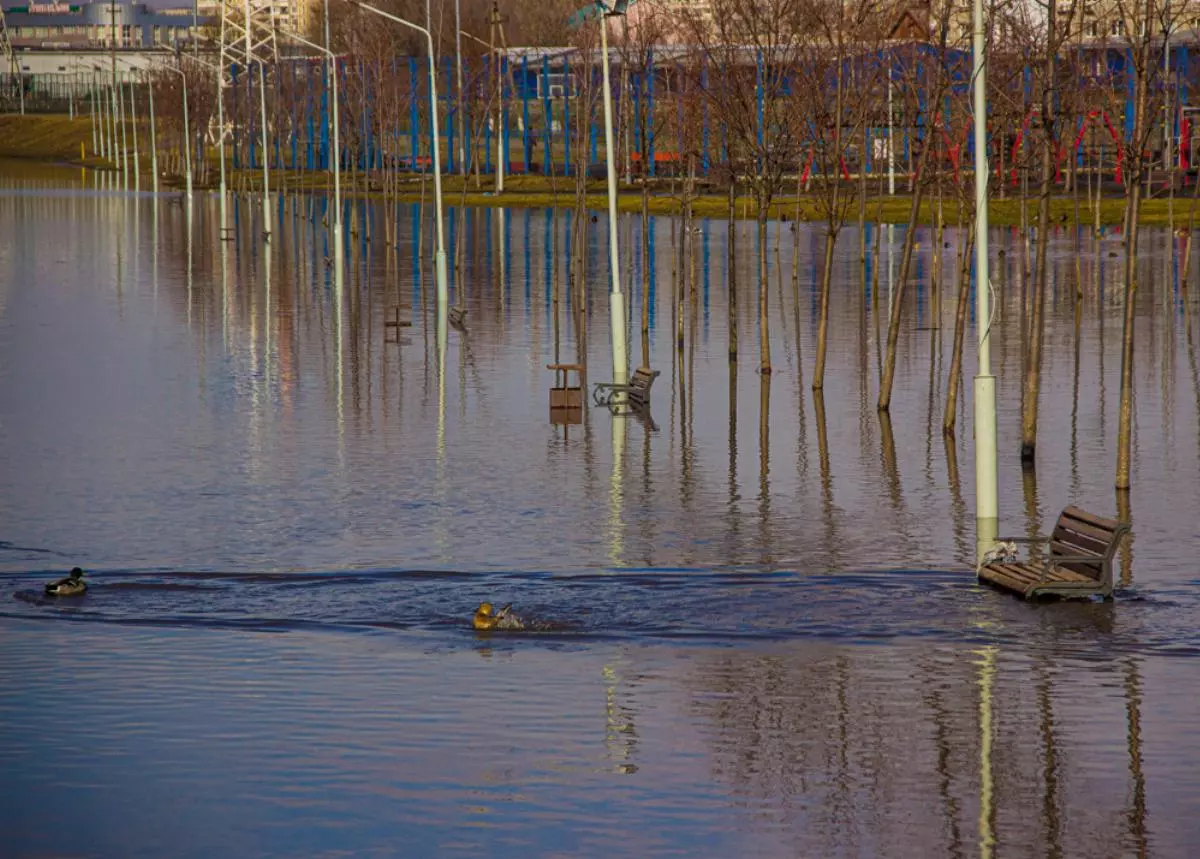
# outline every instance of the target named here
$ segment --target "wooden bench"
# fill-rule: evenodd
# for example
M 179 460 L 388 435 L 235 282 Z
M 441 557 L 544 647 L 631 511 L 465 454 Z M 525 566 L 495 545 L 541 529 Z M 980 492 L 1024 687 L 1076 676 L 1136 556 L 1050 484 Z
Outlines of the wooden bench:
M 623 392 L 627 395 L 630 404 L 640 408 L 647 408 L 649 404 L 650 391 L 655 379 L 660 375 L 660 371 L 650 369 L 646 367 L 638 367 L 624 386 L 613 383 L 597 383 L 594 390 L 594 399 L 597 405 L 613 405 L 617 394 Z
M 1084 597 L 1097 594 L 1109 599 L 1113 588 L 1113 559 L 1122 539 L 1130 534 L 1130 525 L 1094 515 L 1074 506 L 1069 506 L 1062 511 L 1050 538 L 1008 539 L 1015 543 L 1049 544 L 1049 552 L 1044 557 L 1032 558 L 1027 563 L 999 561 L 987 564 L 978 569 L 978 579 L 1000 588 L 1020 594 L 1028 600 L 1044 595 L 1068 597 Z
M 555 383 L 549 393 L 550 421 L 553 425 L 576 425 L 582 423 L 584 391 L 583 373 L 585 369 L 583 364 L 554 363 L 545 365 L 555 373 Z M 576 374 L 575 385 L 571 384 L 570 373 Z

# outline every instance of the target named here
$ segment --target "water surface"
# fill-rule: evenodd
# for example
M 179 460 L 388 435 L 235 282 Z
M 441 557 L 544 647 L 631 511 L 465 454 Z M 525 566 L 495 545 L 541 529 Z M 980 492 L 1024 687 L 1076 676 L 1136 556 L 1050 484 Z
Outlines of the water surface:
M 753 224 L 738 224 L 741 361 L 729 367 L 727 224 L 702 223 L 680 265 L 677 224 L 654 218 L 651 259 L 642 260 L 636 218 L 621 222 L 633 357 L 640 364 L 643 279 L 649 280 L 650 366 L 660 370 L 649 421 L 590 408 L 569 428 L 549 422 L 547 362 L 582 360 L 593 383 L 610 375 L 605 226 L 537 210 L 451 211 L 448 237 L 464 248 L 451 295 L 468 313 L 439 355 L 430 269 L 431 213 L 415 205 L 350 207 L 346 276 L 341 291 L 328 268 L 323 199 L 286 197 L 276 209 L 273 241 L 264 247 L 258 200 L 231 203 L 232 241 L 221 241 L 215 199 L 125 193 L 109 174 L 67 172 L 8 180 L 0 196 L 0 755 L 6 856 L 453 855 L 1187 856 L 1198 835 L 1197 578 L 1192 552 L 1200 476 L 1195 315 L 1172 236 L 1148 230 L 1140 255 L 1134 488 L 1127 497 L 1113 493 L 1122 303 L 1120 237 L 1054 232 L 1037 472 L 1022 473 L 1018 461 L 1025 246 L 1014 231 L 995 231 L 994 367 L 999 377 L 1002 532 L 1039 534 L 1067 502 L 1132 520 L 1136 539 L 1119 557 L 1120 592 L 1112 603 L 1028 605 L 973 584 L 973 470 L 967 396 L 961 395 L 958 440 L 940 436 L 956 305 L 952 277 L 961 237 L 948 235 L 939 308 L 930 285 L 934 247 L 922 230 L 888 422 L 873 407 L 904 228 L 885 228 L 863 285 L 854 228 L 839 243 L 825 397 L 810 393 L 823 236 L 818 226 L 772 225 L 768 235 L 771 377 L 759 376 Z M 516 603 L 532 628 L 521 635 L 475 635 L 466 620 L 481 599 Z M 78 562 L 93 572 L 87 596 L 47 600 L 41 585 Z M 584 241 L 582 280 L 567 262 Z M 396 306 L 412 327 L 386 328 Z

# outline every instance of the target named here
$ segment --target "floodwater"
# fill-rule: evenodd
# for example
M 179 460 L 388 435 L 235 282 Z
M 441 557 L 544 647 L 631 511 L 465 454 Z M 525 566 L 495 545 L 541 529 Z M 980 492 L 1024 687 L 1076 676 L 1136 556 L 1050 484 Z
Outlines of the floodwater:
M 771 377 L 759 376 L 753 224 L 738 224 L 741 361 L 730 374 L 726 223 L 702 222 L 681 265 L 672 219 L 654 218 L 651 260 L 643 260 L 636 217 L 621 222 L 633 364 L 640 362 L 643 272 L 651 280 L 649 363 L 657 370 L 650 420 L 587 407 L 576 426 L 550 423 L 547 362 L 586 360 L 589 384 L 610 378 L 606 224 L 585 223 L 585 289 L 572 288 L 567 261 L 580 240 L 567 215 L 527 209 L 450 211 L 451 301 L 468 312 L 439 349 L 429 254 L 434 234 L 429 206 L 353 209 L 343 288 L 331 276 L 322 200 L 288 197 L 275 208 L 272 243 L 264 247 L 259 200 L 232 201 L 226 242 L 213 196 L 127 194 L 111 175 L 6 166 L 0 197 L 0 824 L 6 857 L 63 856 L 1190 856 L 1200 835 L 1200 604 L 1194 551 L 1200 495 L 1200 384 L 1180 241 L 1148 230 L 1140 254 L 1133 491 L 1113 493 L 1122 303 L 1121 239 L 1054 232 L 1037 472 L 1018 467 L 1024 245 L 1014 230 L 995 230 L 994 371 L 999 375 L 1002 534 L 1040 534 L 1067 502 L 1134 523 L 1115 601 L 1029 605 L 975 584 L 969 347 L 957 442 L 940 435 L 953 329 L 956 231 L 947 234 L 941 308 L 930 291 L 933 239 L 924 229 L 905 308 L 891 421 L 877 417 L 878 360 L 904 229 L 886 227 L 864 291 L 855 226 L 840 240 L 824 400 L 810 394 L 823 234 L 818 226 L 773 225 L 768 236 Z M 474 634 L 468 617 L 481 599 L 514 603 L 531 627 L 522 634 Z M 77 563 L 92 572 L 85 597 L 48 600 L 41 585 Z M 683 351 L 677 351 L 672 281 L 683 271 Z

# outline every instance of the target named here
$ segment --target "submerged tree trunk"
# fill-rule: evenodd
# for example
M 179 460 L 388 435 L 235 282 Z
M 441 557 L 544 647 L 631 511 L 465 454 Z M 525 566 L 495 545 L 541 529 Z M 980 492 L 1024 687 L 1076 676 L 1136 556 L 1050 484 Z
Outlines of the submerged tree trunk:
M 759 265 L 758 292 L 760 339 L 760 373 L 766 375 L 772 373 L 770 354 L 768 310 L 768 298 L 766 226 L 769 199 L 764 189 L 760 189 L 758 195 L 758 208 L 757 212 Z
M 1115 486 L 1119 490 L 1127 490 L 1130 486 L 1133 401 L 1134 320 L 1137 272 L 1137 255 L 1142 174 L 1146 169 L 1142 142 L 1145 138 L 1149 39 L 1143 38 L 1139 47 L 1139 73 L 1136 77 L 1134 127 L 1131 168 L 1135 168 L 1127 180 L 1126 193 L 1126 256 L 1124 310 L 1120 391 L 1118 445 Z M 1153 4 L 1147 2 L 1145 17 L 1145 33 L 1153 32 Z
M 1040 376 L 1044 338 L 1046 281 L 1047 277 L 1046 255 L 1049 227 L 1049 203 L 1054 167 L 1053 111 L 1055 96 L 1055 72 L 1056 18 L 1055 3 L 1048 6 L 1047 31 L 1047 50 L 1042 98 L 1043 136 L 1037 230 L 1037 241 L 1029 348 L 1025 367 L 1022 409 L 1022 438 L 1020 456 L 1021 462 L 1028 465 L 1033 463 L 1036 450 Z
M 962 353 L 965 336 L 966 320 L 970 294 L 970 278 L 971 256 L 975 239 L 974 218 L 972 218 L 972 225 L 969 229 L 966 244 L 960 262 L 958 295 L 951 365 L 948 382 L 948 389 L 943 421 L 943 433 L 948 436 L 953 436 L 955 432 L 958 395 L 961 372 Z
M 816 391 L 822 391 L 826 361 L 827 338 L 830 294 L 837 229 L 832 222 L 827 226 L 825 241 L 819 322 L 818 323 L 816 355 L 813 374 L 812 388 Z
M 642 260 L 641 350 L 643 367 L 650 368 L 649 343 L 650 268 L 649 229 L 649 198 L 648 185 L 643 181 L 641 199 L 641 222 L 642 234 L 641 238 Z
M 735 363 L 738 359 L 738 342 L 736 272 L 736 238 L 737 232 L 736 209 L 736 177 L 731 174 L 728 192 L 728 228 L 727 241 L 728 297 L 729 360 Z
M 1117 489 L 1128 489 L 1130 485 L 1132 421 L 1132 388 L 1134 349 L 1134 326 L 1136 287 L 1136 259 L 1141 191 L 1140 177 L 1135 174 L 1128 189 L 1126 223 L 1126 259 L 1121 372 L 1117 464 L 1115 485 Z
M 889 411 L 895 370 L 896 351 L 902 314 L 903 302 L 910 270 L 915 238 L 915 224 L 917 223 L 924 185 L 924 181 L 917 181 L 913 191 L 899 273 L 894 292 L 888 328 L 886 353 L 880 381 L 880 389 L 877 407 L 880 411 Z M 926 146 L 922 152 L 918 169 L 923 178 L 932 146 Z

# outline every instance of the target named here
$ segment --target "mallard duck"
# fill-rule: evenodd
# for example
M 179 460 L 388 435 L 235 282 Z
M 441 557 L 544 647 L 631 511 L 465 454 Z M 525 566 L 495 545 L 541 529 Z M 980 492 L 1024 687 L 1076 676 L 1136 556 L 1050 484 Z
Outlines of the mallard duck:
M 71 571 L 69 576 L 58 581 L 45 586 L 46 595 L 67 596 L 83 594 L 87 588 L 87 583 L 83 580 L 84 572 L 80 567 L 75 567 Z
M 504 606 L 498 611 L 494 611 L 492 604 L 484 601 L 476 610 L 473 619 L 473 626 L 475 630 L 483 631 L 498 630 L 517 630 L 524 629 L 524 624 L 519 617 L 511 611 L 511 603 Z

